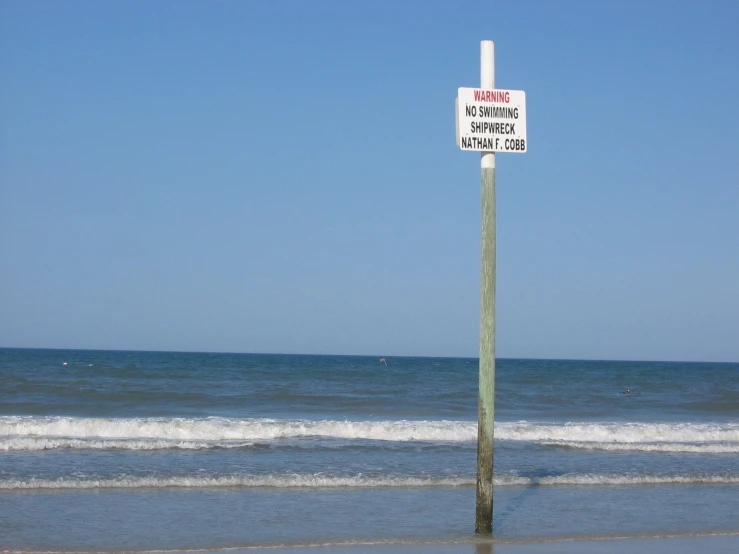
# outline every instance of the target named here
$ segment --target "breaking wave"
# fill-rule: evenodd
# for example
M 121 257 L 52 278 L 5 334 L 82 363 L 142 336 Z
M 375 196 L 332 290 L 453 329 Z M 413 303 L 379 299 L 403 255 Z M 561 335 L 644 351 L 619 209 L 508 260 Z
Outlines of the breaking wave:
M 476 422 L 443 420 L 433 421 L 361 421 L 253 419 L 203 418 L 99 418 L 4 416 L 0 418 L 0 451 L 25 451 L 55 449 L 117 449 L 140 450 L 175 449 L 245 448 L 260 444 L 280 444 L 292 440 L 316 439 L 352 441 L 376 441 L 442 443 L 474 443 L 477 438 Z M 617 451 L 674 452 L 716 454 L 739 452 L 739 423 L 712 424 L 666 423 L 571 423 L 503 422 L 495 425 L 495 438 L 502 441 L 524 441 L 554 447 Z
M 375 477 L 359 475 L 349 476 L 305 475 L 291 474 L 287 475 L 169 476 L 122 476 L 111 478 L 66 477 L 55 479 L 43 479 L 37 478 L 0 480 L 0 490 L 48 490 L 65 489 L 70 490 L 109 489 L 182 488 L 389 488 L 418 488 L 475 487 L 475 477 Z M 495 476 L 494 486 L 581 486 L 636 485 L 701 484 L 739 484 L 739 475 L 630 475 L 567 474 L 554 476 L 530 477 L 513 475 Z

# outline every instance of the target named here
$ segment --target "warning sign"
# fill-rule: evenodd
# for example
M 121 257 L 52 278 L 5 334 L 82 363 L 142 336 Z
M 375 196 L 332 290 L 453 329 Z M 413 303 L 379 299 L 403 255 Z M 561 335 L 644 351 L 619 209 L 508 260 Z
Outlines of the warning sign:
M 457 144 L 463 150 L 495 152 L 510 152 L 523 153 L 527 151 L 526 128 L 526 111 L 525 92 L 516 90 L 490 90 L 470 88 L 459 88 L 456 108 Z

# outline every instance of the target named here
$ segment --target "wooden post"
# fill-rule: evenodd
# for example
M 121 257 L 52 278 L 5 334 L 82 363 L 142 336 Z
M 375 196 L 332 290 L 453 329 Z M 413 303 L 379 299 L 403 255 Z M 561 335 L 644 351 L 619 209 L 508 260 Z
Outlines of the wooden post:
M 476 510 L 475 533 L 492 534 L 494 432 L 495 344 L 496 242 L 495 199 L 495 152 L 481 152 L 481 163 L 482 206 L 481 291 L 479 371 L 478 433 Z M 494 89 L 494 43 L 490 41 L 481 41 L 481 89 Z

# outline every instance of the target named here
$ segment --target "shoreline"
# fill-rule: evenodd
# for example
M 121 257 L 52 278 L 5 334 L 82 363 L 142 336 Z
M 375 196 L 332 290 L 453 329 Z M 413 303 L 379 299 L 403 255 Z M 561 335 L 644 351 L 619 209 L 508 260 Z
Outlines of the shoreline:
M 262 552 L 273 554 L 481 554 L 619 554 L 626 552 L 637 554 L 656 554 L 693 553 L 732 554 L 739 550 L 739 532 L 694 535 L 628 536 L 613 537 L 548 539 L 544 540 L 498 541 L 494 539 L 489 541 L 481 540 L 466 542 L 441 542 L 389 544 L 275 548 L 253 548 L 238 550 L 229 550 L 229 554 L 237 553 Z
M 691 552 L 732 553 L 739 550 L 739 530 L 727 532 L 586 536 L 520 539 L 503 539 L 475 537 L 448 540 L 398 539 L 331 541 L 314 541 L 302 543 L 247 545 L 225 547 L 181 549 L 156 548 L 148 549 L 56 549 L 52 547 L 40 549 L 16 548 L 0 545 L 0 554 L 124 554 L 190 554 L 202 553 L 245 554 L 259 552 L 274 554 L 399 554 L 403 553 L 416 554 L 428 553 L 433 554 L 556 554 L 577 553 L 618 554 L 625 552 L 640 554 L 670 554 L 676 552 Z

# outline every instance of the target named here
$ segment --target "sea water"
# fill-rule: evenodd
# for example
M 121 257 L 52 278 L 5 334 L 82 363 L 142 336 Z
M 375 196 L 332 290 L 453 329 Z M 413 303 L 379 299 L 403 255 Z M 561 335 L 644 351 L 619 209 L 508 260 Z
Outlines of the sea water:
M 213 549 L 234 547 L 470 539 L 474 534 L 478 360 L 459 358 L 321 356 L 5 349 L 0 349 L 0 548 L 76 550 L 88 549 Z M 536 360 L 499 359 L 496 370 L 494 534 L 501 540 L 739 532 L 739 364 L 658 362 Z

